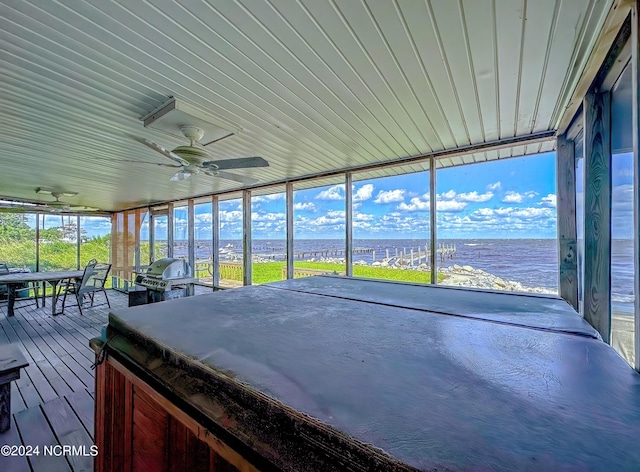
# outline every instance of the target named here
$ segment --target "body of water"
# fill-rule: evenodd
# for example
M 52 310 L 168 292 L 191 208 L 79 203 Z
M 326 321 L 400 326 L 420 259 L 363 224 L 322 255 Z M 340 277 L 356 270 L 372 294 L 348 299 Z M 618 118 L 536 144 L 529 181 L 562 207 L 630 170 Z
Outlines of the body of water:
M 438 267 L 447 267 L 454 264 L 472 266 L 507 280 L 519 282 L 527 287 L 542 287 L 556 291 L 558 287 L 557 252 L 557 241 L 553 239 L 454 239 L 438 241 L 438 245 L 449 247 L 455 246 L 455 257 L 442 260 L 438 259 Z M 633 289 L 633 240 L 612 240 L 611 285 L 613 312 L 633 314 Z M 415 256 L 419 246 L 423 252 L 429 240 L 401 239 L 353 239 L 353 247 L 372 249 L 375 253 L 376 260 L 383 260 L 388 250 L 391 257 L 406 250 L 408 255 L 413 247 Z M 344 250 L 344 240 L 308 239 L 294 241 L 294 253 L 305 253 L 304 259 L 319 258 L 314 252 L 334 251 L 330 258 L 344 258 L 344 253 L 334 253 Z M 275 239 L 273 240 L 253 240 L 252 254 L 278 261 L 284 260 L 285 248 L 285 240 Z M 220 260 L 233 260 L 238 261 L 242 259 L 242 240 L 220 240 Z M 197 241 L 197 259 L 211 259 L 212 246 L 210 241 Z M 354 254 L 354 262 L 363 261 L 370 265 L 373 261 L 373 253 Z M 178 258 L 183 250 L 186 256 L 186 242 L 177 242 L 174 252 Z

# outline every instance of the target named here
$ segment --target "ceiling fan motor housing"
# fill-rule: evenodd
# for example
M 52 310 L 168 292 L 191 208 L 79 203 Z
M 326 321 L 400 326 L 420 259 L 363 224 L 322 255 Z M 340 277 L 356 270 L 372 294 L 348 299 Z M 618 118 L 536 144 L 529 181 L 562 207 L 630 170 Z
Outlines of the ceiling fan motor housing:
M 191 140 L 192 144 L 199 141 L 203 138 L 204 134 L 204 129 L 194 126 L 182 126 L 181 129 L 182 132 L 187 139 Z
M 182 126 L 181 130 L 185 137 L 190 140 L 190 145 L 186 146 L 179 146 L 171 151 L 194 166 L 201 164 L 202 160 L 209 157 L 205 150 L 195 146 L 195 145 L 204 135 L 204 129 L 194 126 Z

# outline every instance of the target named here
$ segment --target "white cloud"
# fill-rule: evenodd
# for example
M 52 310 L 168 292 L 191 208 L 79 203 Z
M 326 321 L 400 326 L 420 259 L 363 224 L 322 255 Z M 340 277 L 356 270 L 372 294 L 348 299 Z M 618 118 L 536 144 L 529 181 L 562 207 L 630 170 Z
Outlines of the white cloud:
M 422 200 L 418 197 L 415 197 L 411 199 L 409 204 L 402 202 L 395 208 L 399 210 L 411 212 L 418 211 L 430 211 L 430 202 Z
M 430 224 L 429 217 L 421 214 L 411 213 L 391 212 L 378 217 L 374 215 L 354 215 L 354 220 L 353 224 L 354 228 L 365 229 L 374 234 L 387 234 L 401 232 L 404 234 L 418 234 L 423 235 L 427 230 Z
M 469 214 L 474 218 L 478 218 L 479 219 L 483 218 L 492 217 L 494 216 L 495 212 L 493 209 L 487 208 L 481 208 Z
M 477 190 L 469 193 L 462 193 L 457 196 L 458 200 L 468 202 L 486 202 L 492 199 L 494 195 L 493 192 L 489 191 L 483 194 L 478 194 Z
M 623 177 L 627 177 L 632 178 L 633 176 L 633 169 L 631 168 L 623 168 L 618 172 L 618 176 Z
M 467 235 L 471 238 L 473 234 L 481 233 L 489 235 L 495 234 L 503 237 L 508 234 L 518 235 L 547 234 L 553 234 L 556 227 L 556 212 L 554 208 L 543 208 L 539 207 L 518 208 L 511 206 L 499 208 L 480 208 L 466 215 L 438 212 L 437 217 L 437 222 L 440 234 Z
M 260 213 L 252 212 L 251 219 L 252 217 L 252 221 L 279 221 L 286 219 L 285 213 Z
M 482 208 L 474 211 L 468 215 L 470 219 L 476 221 L 481 220 L 485 220 L 492 218 L 508 219 L 522 219 L 529 220 L 544 217 L 552 217 L 556 212 L 550 208 L 542 208 L 536 207 L 522 208 L 504 207 L 495 209 L 487 208 Z
M 523 195 L 513 191 L 507 191 L 502 201 L 504 203 L 522 203 L 523 199 Z
M 308 224 L 312 226 L 325 226 L 340 225 L 339 227 L 343 226 L 344 222 L 344 217 L 339 217 L 331 218 L 327 216 L 321 216 L 321 217 L 308 221 Z
M 196 224 L 207 223 L 211 223 L 212 221 L 212 217 L 211 213 L 200 213 L 202 214 L 198 214 L 194 215 L 194 219 Z
M 478 196 L 477 192 L 473 192 L 459 195 L 457 192 L 452 189 L 448 191 L 441 193 L 436 196 L 436 212 L 460 212 L 464 210 L 468 204 L 463 200 L 468 199 L 470 200 Z M 427 194 L 423 195 L 428 203 Z
M 235 200 L 231 200 L 223 201 L 219 202 L 219 210 L 220 212 L 227 211 L 227 212 L 236 210 L 242 212 L 243 208 L 242 200 L 237 200 L 233 199 Z
M 241 221 L 242 219 L 242 214 L 243 212 L 238 210 L 226 211 L 221 211 L 223 210 L 219 211 L 219 217 L 220 221 L 225 222 Z
M 355 215 L 354 213 L 353 220 L 356 221 L 373 221 L 375 218 L 375 216 L 371 214 L 360 213 L 356 213 Z
M 509 216 L 518 218 L 529 219 L 533 219 L 537 218 L 550 216 L 554 211 L 549 208 L 522 208 L 520 209 L 515 209 L 511 212 Z
M 406 191 L 403 189 L 394 189 L 396 190 L 383 191 L 379 191 L 377 196 L 374 202 L 377 203 L 385 203 L 402 202 L 404 199 L 404 195 Z
M 344 200 L 344 184 L 338 184 L 340 185 L 335 185 L 319 193 L 315 198 L 321 200 Z
M 612 235 L 613 239 L 626 238 L 632 239 L 634 234 L 633 225 L 633 184 L 624 184 L 612 187 L 612 205 L 611 209 L 612 223 Z
M 299 202 L 294 204 L 293 208 L 294 210 L 305 211 L 312 211 L 312 212 L 316 211 L 316 207 L 314 203 L 312 202 Z
M 627 217 L 629 222 L 628 224 L 630 227 L 633 220 L 633 184 L 624 184 L 612 187 L 612 211 L 614 216 Z
M 556 195 L 554 194 L 549 194 L 546 196 L 541 198 L 539 205 L 547 207 L 551 207 L 555 208 L 557 205 L 556 199 Z
M 441 200 L 436 202 L 436 210 L 439 212 L 460 212 L 464 210 L 468 204 L 464 202 L 453 200 Z
M 343 218 L 344 220 L 345 215 L 345 211 L 343 210 L 328 210 L 327 212 L 327 216 L 331 218 Z
M 522 193 L 523 194 L 513 191 L 507 191 L 502 201 L 504 203 L 522 203 L 526 198 L 531 199 L 537 196 L 539 194 L 534 191 L 529 191 Z
M 284 220 L 280 220 L 276 221 L 254 221 L 252 224 L 252 232 L 256 238 L 269 238 L 269 239 L 278 237 L 284 239 L 286 231 L 286 225 Z
M 374 188 L 374 184 L 366 184 L 361 187 L 355 191 L 352 198 L 353 202 L 359 202 L 369 200 L 372 196 Z
M 500 181 L 487 185 L 486 189 L 489 191 L 493 191 L 494 192 L 500 190 L 501 190 L 502 186 Z
M 444 193 L 438 194 L 438 199 L 445 200 L 452 200 L 455 198 L 456 198 L 457 193 L 453 190 L 449 190 L 449 191 Z
M 285 195 L 284 193 L 277 193 L 275 194 L 271 194 L 259 196 L 253 196 L 252 199 L 253 202 L 268 202 L 280 199 L 284 199 Z
M 436 211 L 441 212 L 461 212 L 469 205 L 464 199 L 471 201 L 485 201 L 486 196 L 478 195 L 476 191 L 466 194 L 462 194 L 458 195 L 455 191 L 451 190 L 437 195 Z M 430 203 L 429 194 L 425 194 L 421 197 L 415 197 L 411 199 L 409 203 L 401 202 L 395 209 L 408 212 L 425 211 L 430 211 Z
M 355 228 L 366 230 L 369 230 L 373 232 L 376 232 L 376 228 L 370 223 L 366 221 L 362 221 L 354 220 L 352 224 L 354 229 Z
M 514 208 L 510 207 L 504 207 L 502 208 L 498 208 L 494 210 L 495 214 L 501 216 L 505 216 L 509 215 L 513 210 L 514 212 Z

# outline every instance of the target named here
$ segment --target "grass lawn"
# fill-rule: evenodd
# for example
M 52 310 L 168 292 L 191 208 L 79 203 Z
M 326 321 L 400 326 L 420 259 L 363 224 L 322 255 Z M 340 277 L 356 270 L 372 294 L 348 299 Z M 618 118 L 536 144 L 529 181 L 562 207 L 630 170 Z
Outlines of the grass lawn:
M 391 268 L 353 265 L 353 275 L 357 277 L 372 278 L 397 281 L 421 283 L 429 283 L 429 273 L 420 271 L 395 269 Z M 286 264 L 285 262 L 266 262 L 264 263 L 254 263 L 252 269 L 253 283 L 258 284 L 282 280 L 282 271 Z M 330 274 L 340 274 L 345 272 L 345 265 L 332 263 L 296 261 L 294 265 L 296 269 L 309 269 L 325 271 Z M 444 275 L 438 273 L 438 281 L 440 282 L 444 279 Z

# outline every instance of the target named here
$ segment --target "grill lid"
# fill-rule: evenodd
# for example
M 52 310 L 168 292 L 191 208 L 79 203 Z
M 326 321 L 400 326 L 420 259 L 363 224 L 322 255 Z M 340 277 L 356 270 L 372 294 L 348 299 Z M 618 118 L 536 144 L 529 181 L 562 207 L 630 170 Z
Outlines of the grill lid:
M 174 279 L 191 277 L 191 269 L 188 263 L 184 259 L 166 258 L 162 258 L 154 262 L 148 267 L 146 275 L 148 277 L 152 277 L 160 279 Z

